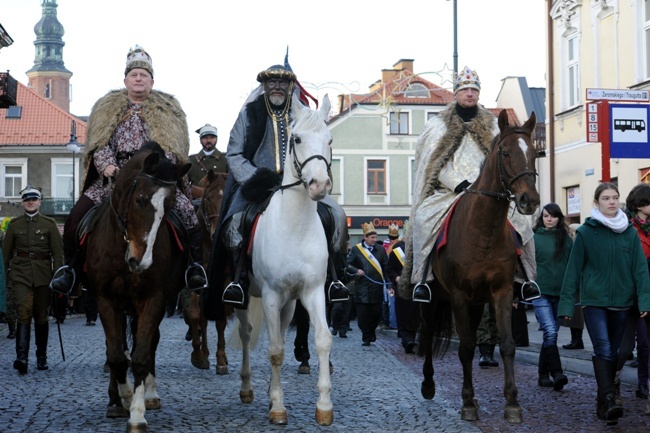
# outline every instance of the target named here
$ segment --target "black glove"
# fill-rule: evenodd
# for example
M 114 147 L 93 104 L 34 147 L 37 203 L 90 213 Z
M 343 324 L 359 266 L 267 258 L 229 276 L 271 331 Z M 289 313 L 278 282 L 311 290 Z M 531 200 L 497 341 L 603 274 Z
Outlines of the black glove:
M 471 185 L 469 181 L 467 180 L 465 180 L 455 187 L 454 192 L 456 193 L 460 193 L 466 189 Z

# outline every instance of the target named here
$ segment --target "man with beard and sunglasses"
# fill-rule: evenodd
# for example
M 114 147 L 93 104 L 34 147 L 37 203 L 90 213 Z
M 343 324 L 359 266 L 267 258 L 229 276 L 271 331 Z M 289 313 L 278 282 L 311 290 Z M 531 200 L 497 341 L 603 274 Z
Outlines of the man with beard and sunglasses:
M 257 210 L 248 206 L 253 203 L 258 208 L 274 187 L 280 185 L 290 140 L 290 122 L 292 93 L 302 91 L 294 73 L 290 68 L 280 65 L 274 65 L 260 72 L 257 77 L 260 86 L 251 93 L 240 112 L 231 132 L 226 154 L 229 175 L 224 192 L 219 226 L 215 235 L 210 262 L 210 287 L 221 293 L 223 274 L 228 264 L 233 282 L 222 292 L 221 301 L 239 308 L 246 308 L 248 304 L 248 262 L 242 256 L 245 252 L 248 227 L 247 221 Z M 343 269 L 345 265 L 345 253 L 347 245 L 347 230 L 344 211 L 331 198 L 325 197 L 325 206 L 319 205 L 319 211 L 328 214 L 331 222 L 330 252 L 342 252 L 332 256 L 337 263 L 337 256 L 341 257 L 341 265 L 336 267 Z M 329 301 L 347 300 L 350 293 L 343 284 L 335 284 L 328 291 Z

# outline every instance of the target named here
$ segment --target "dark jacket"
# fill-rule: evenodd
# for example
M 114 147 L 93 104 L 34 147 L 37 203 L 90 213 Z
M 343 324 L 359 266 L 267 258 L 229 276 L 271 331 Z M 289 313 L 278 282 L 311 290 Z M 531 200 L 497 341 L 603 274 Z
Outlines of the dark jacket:
M 386 270 L 388 258 L 384 248 L 380 245 L 374 245 L 372 254 L 380 264 L 381 274 L 377 269 L 363 253 L 360 249 L 361 248 L 368 252 L 363 245 L 363 242 L 352 247 L 347 257 L 348 266 L 346 271 L 351 275 L 356 275 L 359 268 L 365 272 L 365 276 L 357 276 L 354 283 L 355 291 L 353 300 L 357 303 L 383 303 L 384 297 L 384 283 L 387 279 L 386 274 Z
M 558 312 L 558 316 L 572 316 L 579 292 L 581 306 L 588 306 L 625 308 L 632 307 L 637 298 L 640 311 L 650 311 L 650 278 L 646 261 L 636 230 L 631 224 L 623 233 L 616 233 L 595 219 L 587 218 L 584 224 L 577 229 L 562 288 Z
M 561 229 L 549 229 L 541 227 L 536 229 L 534 235 L 536 267 L 537 271 L 536 280 L 543 295 L 554 296 L 560 296 L 567 265 L 570 255 L 573 242 L 567 233 L 564 254 L 559 260 L 555 260 L 556 242 L 556 237 Z

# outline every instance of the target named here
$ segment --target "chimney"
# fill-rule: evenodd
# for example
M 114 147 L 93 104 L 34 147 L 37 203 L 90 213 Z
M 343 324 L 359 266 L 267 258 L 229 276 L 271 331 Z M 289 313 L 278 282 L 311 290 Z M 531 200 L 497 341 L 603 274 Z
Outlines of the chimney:
M 412 73 L 414 72 L 413 70 L 413 66 L 414 60 L 412 59 L 401 59 L 393 65 L 394 70 L 397 72 L 404 70 L 406 70 Z

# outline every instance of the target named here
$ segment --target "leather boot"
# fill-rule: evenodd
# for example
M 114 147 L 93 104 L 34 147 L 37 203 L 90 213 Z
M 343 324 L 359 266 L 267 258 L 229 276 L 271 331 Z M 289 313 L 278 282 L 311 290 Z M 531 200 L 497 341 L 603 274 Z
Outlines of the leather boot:
M 190 257 L 191 255 L 190 262 L 193 264 L 190 264 L 186 272 L 186 284 L 189 290 L 196 291 L 207 287 L 206 281 L 207 279 L 205 271 L 201 264 L 203 260 L 203 239 L 201 230 L 198 226 L 188 230 Z
M 600 358 L 592 357 L 592 361 L 594 366 L 595 377 L 597 382 L 598 391 L 597 402 L 597 416 L 607 421 L 609 425 L 616 424 L 618 419 L 623 415 L 623 409 L 616 401 L 614 380 L 616 369 L 616 365 L 613 361 L 605 360 Z
M 47 357 L 47 348 L 49 332 L 49 323 L 47 322 L 43 324 L 35 324 L 35 340 L 36 346 L 37 368 L 39 370 L 48 370 Z
M 246 301 L 249 284 L 247 265 L 247 261 L 246 257 L 243 257 L 239 276 L 239 280 L 236 284 L 233 280 L 226 288 L 222 296 L 222 302 L 232 304 L 236 306 L 243 307 Z M 243 247 L 232 251 L 232 258 L 233 262 L 231 265 L 233 276 L 236 271 L 241 255 L 246 253 L 245 252 Z
M 487 358 L 487 366 L 490 367 L 498 367 L 499 365 L 498 361 L 494 360 L 494 355 L 495 345 L 488 345 Z
M 566 375 L 564 375 L 558 349 L 556 344 L 552 346 L 544 347 L 542 349 L 545 353 L 547 366 L 550 373 L 553 378 L 553 386 L 554 390 L 558 391 L 562 390 L 564 386 L 568 383 L 568 379 Z
M 412 301 L 426 303 L 430 303 L 432 299 L 432 293 L 430 288 L 428 284 L 424 283 L 419 283 L 414 287 L 412 297 Z
M 21 374 L 26 374 L 28 369 L 28 357 L 30 341 L 30 336 L 31 328 L 29 323 L 18 323 L 16 330 L 16 351 L 17 357 L 12 366 Z
M 538 365 L 538 385 L 541 387 L 554 387 L 554 381 L 549 378 L 549 373 L 548 369 L 546 365 L 546 352 L 543 347 L 540 351 Z
M 582 337 L 583 330 L 578 328 L 570 328 L 571 334 L 571 343 L 561 346 L 565 349 L 572 350 L 580 349 L 584 349 L 584 345 Z
M 14 321 L 9 321 L 8 324 L 9 334 L 8 332 L 7 338 L 10 339 L 15 339 L 16 337 L 16 325 Z
M 65 238 L 63 240 L 63 245 L 65 261 L 65 265 L 56 271 L 49 285 L 50 289 L 63 294 L 69 294 L 77 283 L 79 277 L 83 271 L 83 260 L 79 257 L 81 254 L 77 247 L 76 241 L 71 241 Z
M 488 353 L 489 349 L 489 345 L 485 344 L 481 344 L 477 347 L 479 347 L 479 354 L 480 354 L 478 366 L 484 368 L 489 366 Z

